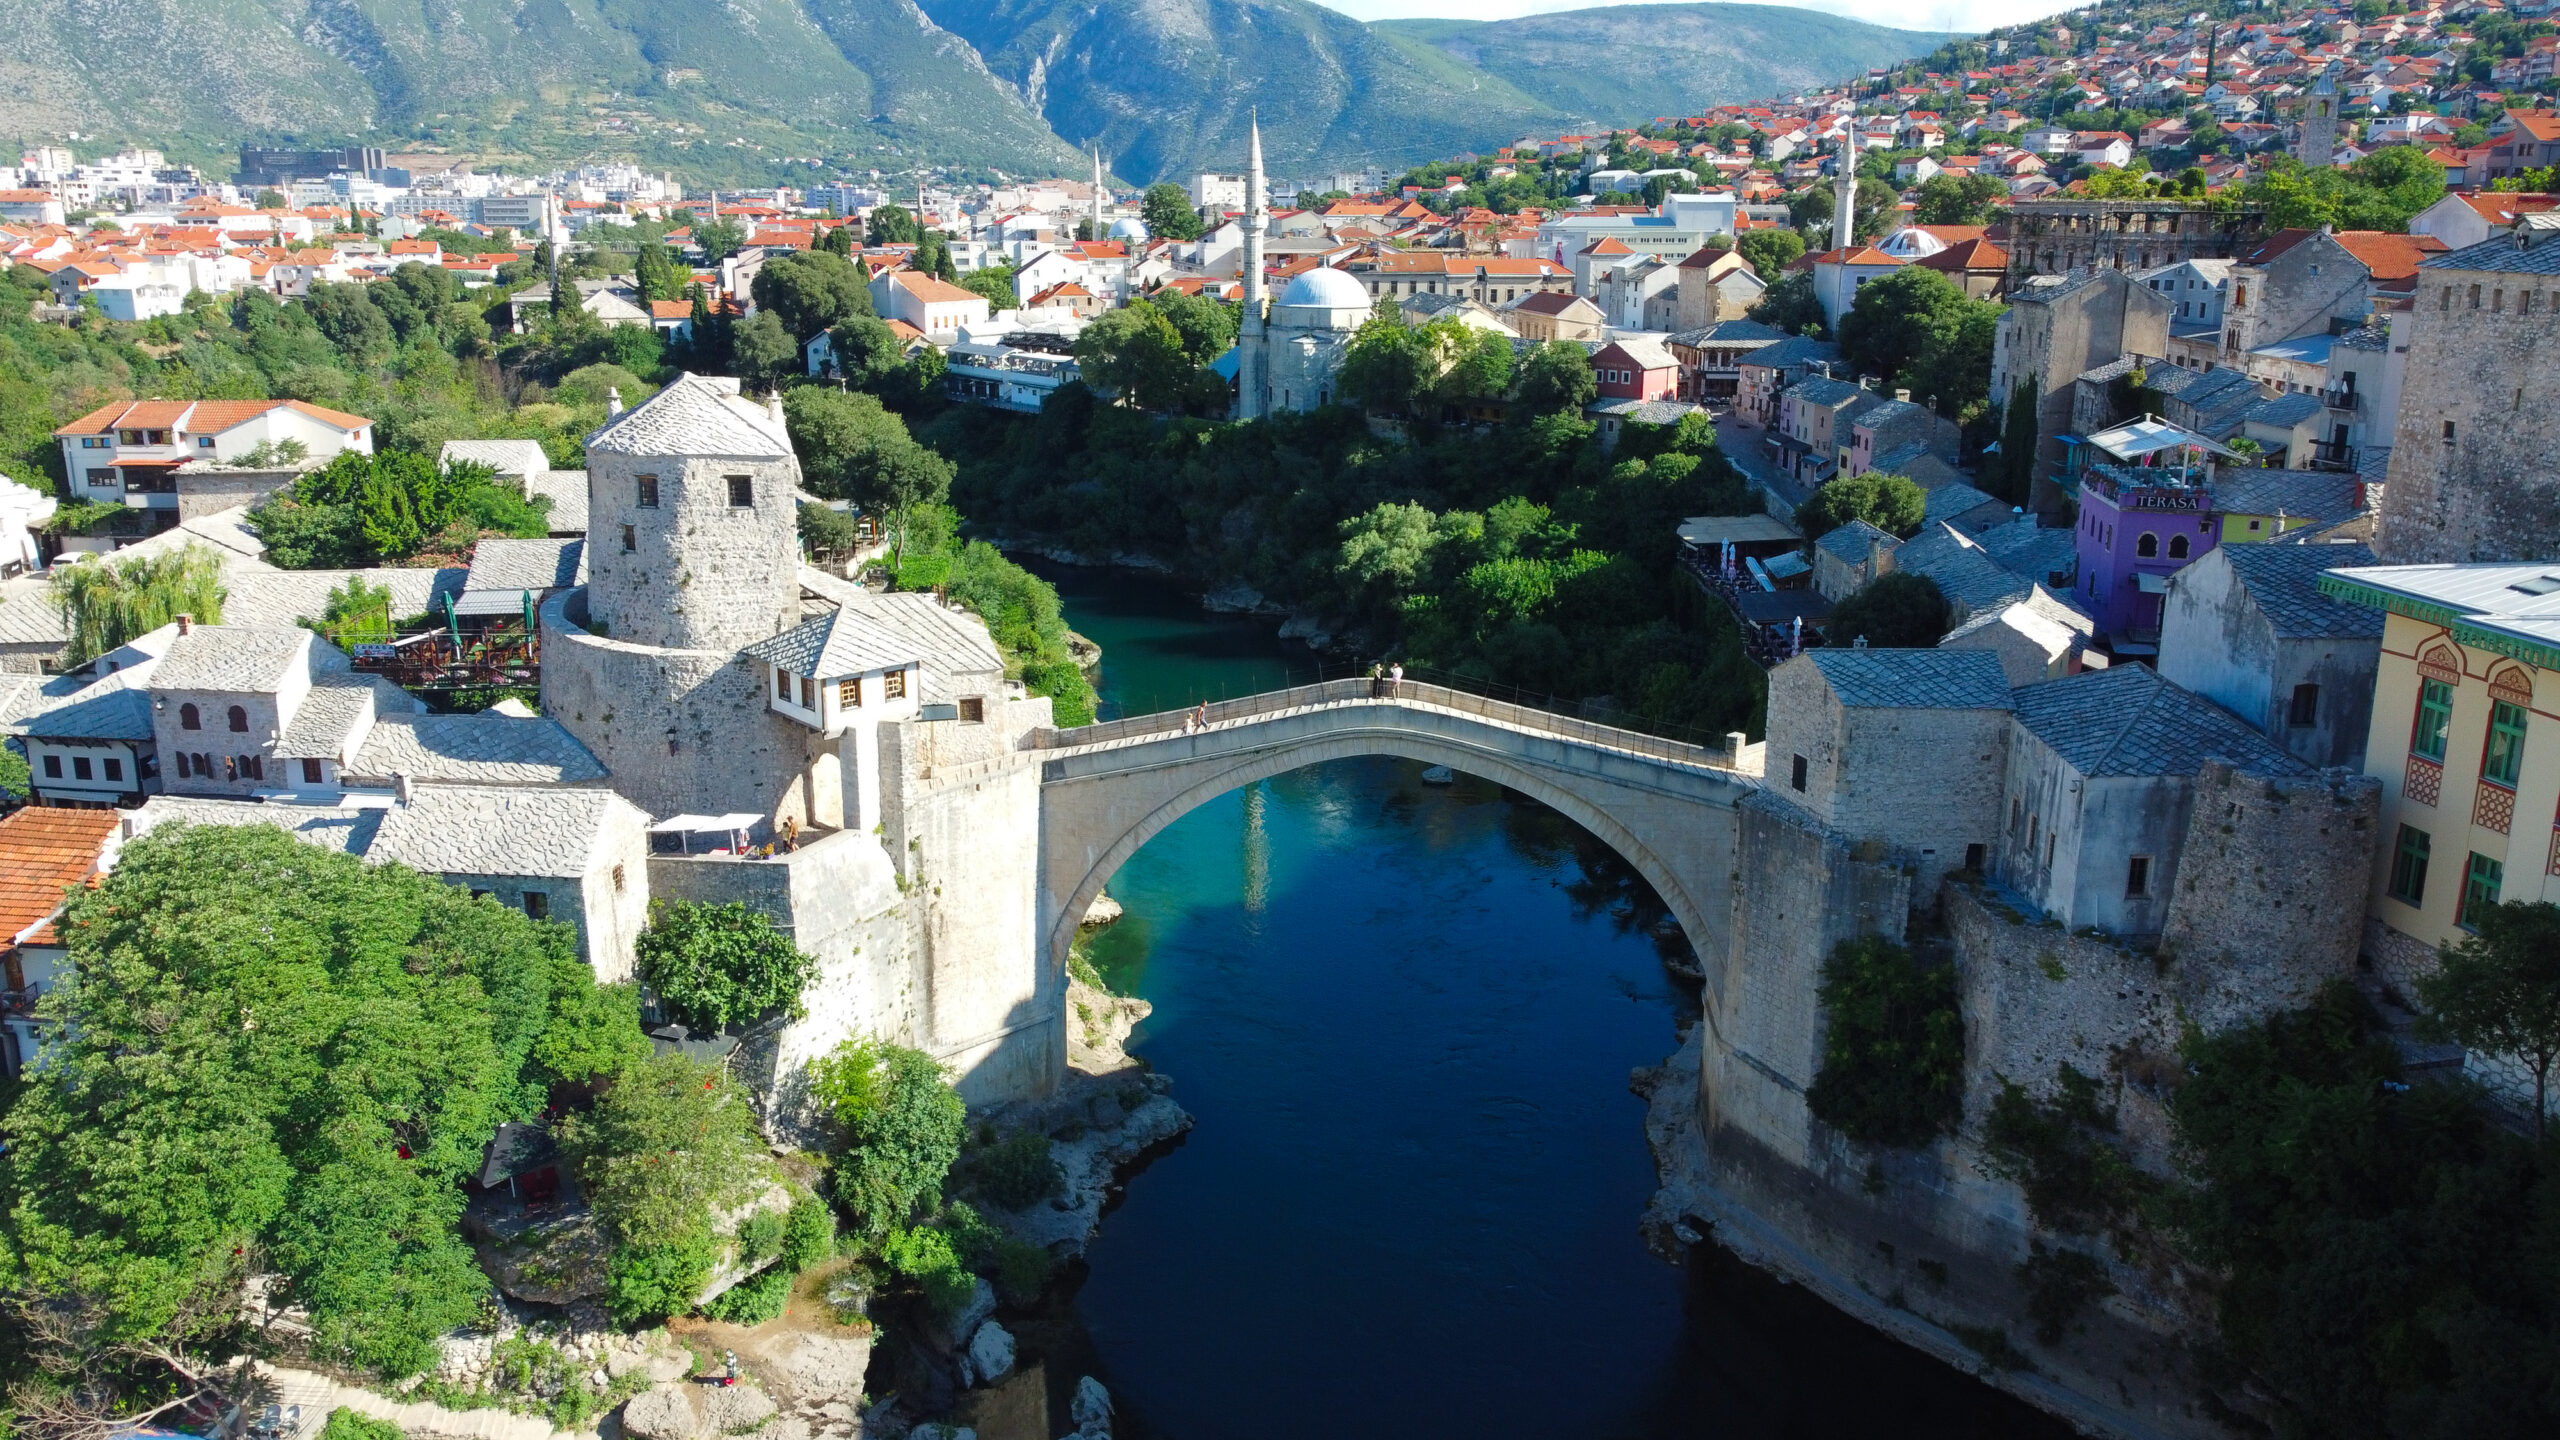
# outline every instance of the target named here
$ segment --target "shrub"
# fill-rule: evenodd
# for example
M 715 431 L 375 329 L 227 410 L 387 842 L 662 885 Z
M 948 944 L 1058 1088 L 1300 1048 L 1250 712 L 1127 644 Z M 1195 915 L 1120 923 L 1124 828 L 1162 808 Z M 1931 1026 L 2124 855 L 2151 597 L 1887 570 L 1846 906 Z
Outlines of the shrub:
M 1818 995 L 1827 1017 L 1822 1066 L 1807 1097 L 1813 1114 L 1855 1140 L 1915 1147 L 1952 1128 L 1960 1116 L 1963 1033 L 1952 966 L 1924 962 L 1907 948 L 1877 936 L 1841 942 L 1826 964 Z
M 705 1307 L 703 1313 L 713 1319 L 743 1326 L 757 1326 L 779 1319 L 786 1309 L 797 1273 L 785 1264 L 778 1262 L 732 1286 Z
M 982 1150 L 973 1159 L 969 1170 L 977 1191 L 1002 1208 L 1019 1210 L 1064 1193 L 1064 1172 L 1052 1157 L 1050 1137 L 1035 1131 L 1021 1130 Z
M 826 1259 L 833 1252 L 835 1237 L 835 1219 L 831 1208 L 816 1197 L 804 1194 L 797 1198 L 789 1212 L 780 1252 L 780 1263 L 796 1271 L 806 1269 Z
M 318 1440 L 406 1440 L 405 1431 L 391 1422 L 362 1414 L 348 1407 L 340 1406 L 331 1411 Z
M 976 1278 L 961 1261 L 949 1236 L 939 1229 L 921 1226 L 910 1229 L 891 1231 L 882 1247 L 882 1257 L 895 1273 L 919 1286 L 932 1310 L 946 1319 L 960 1314 L 975 1293 Z
M 744 1264 L 756 1264 L 779 1255 L 783 1247 L 786 1224 L 784 1212 L 760 1211 L 743 1221 L 737 1235 L 739 1261 Z
M 2027 1297 L 2027 1308 L 2038 1342 L 2050 1346 L 2059 1342 L 2087 1305 L 2118 1292 L 2100 1259 L 2082 1252 L 2048 1247 L 2041 1240 L 2031 1242 L 2031 1257 L 2016 1268 L 2017 1278 Z
M 706 1234 L 657 1245 L 618 1245 L 608 1258 L 608 1305 L 617 1323 L 630 1327 L 689 1312 L 708 1283 L 716 1261 L 716 1250 Z
M 2035 1100 L 2020 1086 L 2004 1078 L 1985 1125 L 1986 1154 L 1993 1172 L 2020 1184 L 2037 1224 L 2065 1233 L 2091 1233 L 2132 1220 L 2150 1184 L 2113 1141 L 2117 1129 L 2114 1108 L 2099 1105 L 2099 1081 L 2066 1064 L 2057 1069 L 2057 1093 L 2049 1100 Z
M 811 1092 L 843 1138 L 843 1150 L 834 1167 L 838 1196 L 875 1236 L 906 1224 L 920 1209 L 932 1206 L 960 1150 L 965 1131 L 966 1107 L 951 1088 L 939 1063 L 921 1051 L 857 1036 L 811 1065 Z
M 641 975 L 666 1010 L 693 1029 L 714 1030 L 752 1021 L 775 1011 L 801 1015 L 800 995 L 815 974 L 816 961 L 803 953 L 762 913 L 739 901 L 714 905 L 675 899 L 655 906 L 650 927 L 640 936 L 636 946 Z

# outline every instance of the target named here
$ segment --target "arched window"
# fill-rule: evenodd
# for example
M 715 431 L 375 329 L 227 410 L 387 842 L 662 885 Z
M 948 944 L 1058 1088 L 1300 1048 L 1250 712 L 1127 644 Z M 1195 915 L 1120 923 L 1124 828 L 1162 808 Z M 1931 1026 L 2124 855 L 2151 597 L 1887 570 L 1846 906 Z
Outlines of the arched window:
M 2175 559 L 2184 559 L 2190 555 L 2190 538 L 2181 534 L 2171 537 L 2169 545 L 2169 557 Z
M 229 730 L 236 733 L 246 733 L 249 728 L 248 716 L 244 707 L 238 705 L 228 706 L 227 721 Z
M 2136 552 L 2138 557 L 2147 558 L 2157 557 L 2159 553 L 2159 540 L 2155 532 L 2143 532 L 2137 539 Z
M 184 730 L 197 730 L 201 728 L 200 714 L 197 706 L 191 703 L 181 705 L 180 714 L 180 724 Z

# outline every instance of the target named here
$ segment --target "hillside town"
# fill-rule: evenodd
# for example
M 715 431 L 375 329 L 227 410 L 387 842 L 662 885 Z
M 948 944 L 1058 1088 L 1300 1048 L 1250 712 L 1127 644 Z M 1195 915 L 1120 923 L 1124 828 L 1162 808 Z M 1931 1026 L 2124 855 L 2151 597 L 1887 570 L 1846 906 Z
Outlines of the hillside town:
M 43 143 L 0 172 L 0 786 L 8 1309 L 26 1354 L 3 1381 L 31 1436 L 480 1434 L 686 1440 L 974 1434 L 1008 1383 L 1065 1394 L 1045 1427 L 1108 1440 L 1114 1399 L 1092 1376 L 1026 1380 L 1052 1278 L 1078 1265 L 1131 1165 L 1192 1125 L 1130 1038 L 1149 1008 L 1092 970 L 1107 871 L 1201 796 L 1126 816 L 1062 889 L 1044 791 L 1111 746 L 1217 759 L 1216 733 L 1341 703 L 1474 716 L 1721 787 L 1732 936 L 1686 938 L 1707 1017 L 1640 1086 L 1663 1185 L 1646 1233 L 1665 1250 L 1706 1236 L 2089 1434 L 2351 1433 L 2339 1416 L 2467 1396 L 2480 1434 L 2545 1433 L 2550 1387 L 2477 1380 L 2466 1357 L 2560 1322 L 2549 1257 L 2399 1369 L 2366 1334 L 2311 1338 L 2274 1297 L 2348 1263 L 2169 1212 L 2172 1185 L 2261 1181 L 2283 1165 L 2210 1165 L 2211 1040 L 2353 1011 L 2337 1105 L 2458 1094 L 2457 1141 L 2375 1140 L 2344 1187 L 2495 1149 L 2504 1199 L 2458 1217 L 2495 1257 L 2549 1243 L 2559 992 L 2560 556 L 2560 8 L 2546 0 L 2459 0 L 2412 10 L 2271 0 L 2155 19 L 2074 10 L 1810 91 L 1515 142 L 1396 173 L 1269 174 L 1259 129 L 1229 169 L 1132 186 L 1100 152 L 1073 178 L 835 171 L 807 188 L 710 189 L 620 164 L 519 175 L 447 154 L 243 144 L 228 178 L 153 151 Z M 1204 697 L 1160 725 L 1102 708 L 1094 650 L 1017 555 L 1161 572 L 1320 651 L 1324 698 Z M 1845 1109 L 1848 964 L 1870 942 L 1940 975 L 1955 1049 Z M 154 1088 L 220 1090 L 234 1060 L 282 1098 L 228 1129 L 99 1098 L 171 1032 L 192 1047 Z M 135 1201 L 137 1169 L 221 1168 L 259 1147 L 272 1193 Z M 277 1054 L 372 1007 L 402 1017 L 356 1044 Z M 249 917 L 178 935 L 184 905 Z M 2431 1258 L 2468 1284 L 2503 1261 Z M 450 1074 L 418 1057 L 467 1029 Z

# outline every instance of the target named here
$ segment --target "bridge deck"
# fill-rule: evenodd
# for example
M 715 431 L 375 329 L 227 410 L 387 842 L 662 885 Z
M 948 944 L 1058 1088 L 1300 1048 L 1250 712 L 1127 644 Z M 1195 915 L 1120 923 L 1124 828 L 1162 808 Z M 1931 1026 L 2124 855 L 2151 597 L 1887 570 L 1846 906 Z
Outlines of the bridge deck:
M 1383 704 L 1416 706 L 1464 714 L 1508 728 L 1702 770 L 1733 771 L 1739 758 L 1729 750 L 1706 747 L 1606 725 L 1448 687 L 1408 680 L 1392 683 L 1355 677 L 1206 704 L 1205 717 L 1210 728 L 1316 710 Z M 1185 734 L 1198 709 L 1186 709 L 1112 720 L 1079 727 L 1036 731 L 1026 739 L 1030 748 L 1042 751 L 1089 751 Z

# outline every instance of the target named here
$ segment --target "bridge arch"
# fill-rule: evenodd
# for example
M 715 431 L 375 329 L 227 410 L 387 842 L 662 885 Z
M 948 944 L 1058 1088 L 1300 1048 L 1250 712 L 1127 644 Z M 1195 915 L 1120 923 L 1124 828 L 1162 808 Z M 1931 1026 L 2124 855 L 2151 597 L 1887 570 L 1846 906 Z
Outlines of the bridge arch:
M 1040 989 L 1063 1003 L 1065 964 L 1081 918 L 1118 869 L 1152 838 L 1203 803 L 1246 785 L 1328 760 L 1382 755 L 1447 767 L 1494 781 L 1558 810 L 1611 848 L 1652 885 L 1712 972 L 1728 941 L 1739 828 L 1734 806 L 1758 781 L 1710 763 L 1709 753 L 1627 735 L 1629 749 L 1608 743 L 1616 733 L 1559 717 L 1473 713 L 1419 699 L 1376 700 L 1362 688 L 1347 697 L 1223 716 L 1213 709 L 1209 729 L 1187 734 L 1174 716 L 1151 732 L 1101 727 L 1052 734 L 1042 764 L 1040 818 Z M 1084 732 L 1102 737 L 1089 744 L 1072 743 Z

